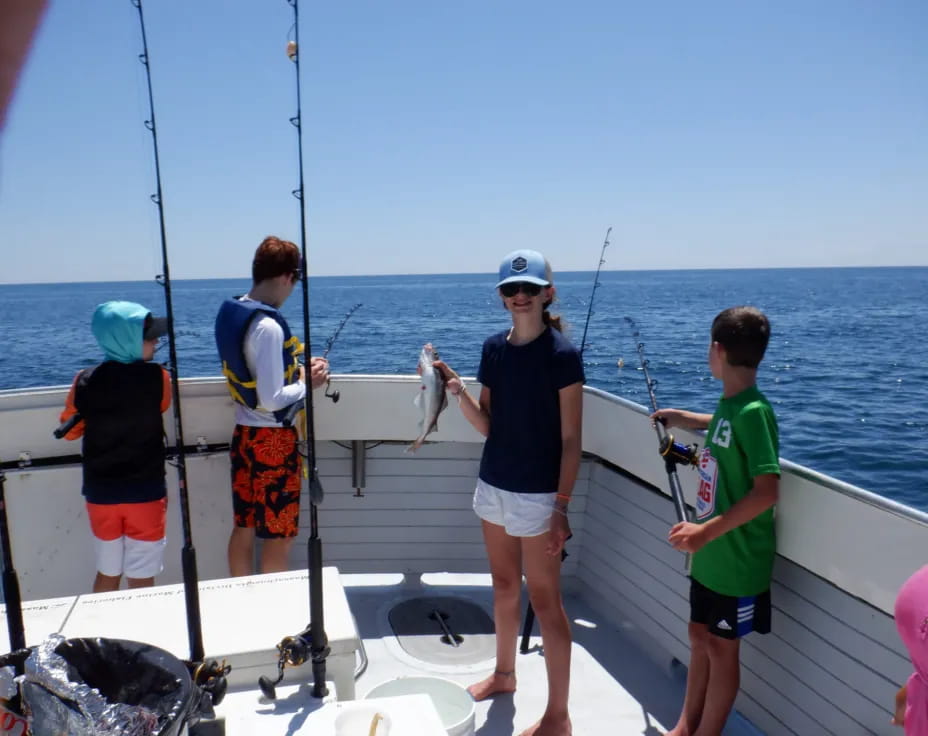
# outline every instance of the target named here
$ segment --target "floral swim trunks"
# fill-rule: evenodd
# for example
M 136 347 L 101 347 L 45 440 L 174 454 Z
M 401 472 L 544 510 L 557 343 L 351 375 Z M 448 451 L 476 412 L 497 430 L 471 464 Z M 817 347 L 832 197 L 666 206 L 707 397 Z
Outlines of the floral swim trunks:
M 296 537 L 299 530 L 299 511 L 302 459 L 299 453 L 297 430 L 292 427 L 255 427 L 236 425 L 230 449 L 234 522 L 237 527 L 254 528 L 257 538 L 271 539 Z

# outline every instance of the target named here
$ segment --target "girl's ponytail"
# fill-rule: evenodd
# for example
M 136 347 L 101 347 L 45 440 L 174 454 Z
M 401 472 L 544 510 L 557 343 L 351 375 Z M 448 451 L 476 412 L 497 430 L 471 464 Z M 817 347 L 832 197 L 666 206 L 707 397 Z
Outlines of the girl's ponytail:
M 544 324 L 560 332 L 564 332 L 564 327 L 561 315 L 553 315 L 547 310 L 551 303 L 549 302 L 544 305 L 542 317 Z

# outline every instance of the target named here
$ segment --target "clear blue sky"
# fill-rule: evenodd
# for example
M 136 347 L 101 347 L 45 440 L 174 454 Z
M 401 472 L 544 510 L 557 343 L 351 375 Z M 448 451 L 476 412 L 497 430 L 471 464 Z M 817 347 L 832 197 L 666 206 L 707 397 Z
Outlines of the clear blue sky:
M 928 264 L 928 4 L 922 0 L 806 0 L 705 2 L 366 0 L 303 2 L 301 17 L 307 215 L 311 270 L 318 275 L 492 271 L 508 249 L 530 246 L 546 252 L 557 271 L 594 269 L 606 226 L 614 225 L 608 268 L 638 268 Z M 161 268 L 152 167 L 136 12 L 128 0 L 53 0 L 22 78 L 0 146 L 0 282 L 148 279 Z M 246 277 L 254 248 L 266 233 L 298 239 L 296 137 L 288 117 L 296 112 L 293 69 L 285 54 L 292 9 L 284 0 L 146 0 L 172 274 L 175 278 Z

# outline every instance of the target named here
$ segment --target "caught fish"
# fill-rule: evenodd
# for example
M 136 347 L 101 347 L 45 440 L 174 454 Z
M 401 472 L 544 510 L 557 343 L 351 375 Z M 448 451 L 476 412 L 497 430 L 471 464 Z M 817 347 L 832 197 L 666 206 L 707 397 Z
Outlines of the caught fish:
M 414 402 L 421 412 L 421 418 L 419 424 L 420 434 L 412 444 L 407 448 L 407 452 L 414 452 L 423 444 L 428 434 L 437 430 L 438 415 L 447 407 L 446 382 L 443 374 L 433 366 L 434 361 L 438 359 L 438 353 L 432 349 L 431 344 L 426 344 L 421 351 L 418 364 L 421 377 L 420 389 Z

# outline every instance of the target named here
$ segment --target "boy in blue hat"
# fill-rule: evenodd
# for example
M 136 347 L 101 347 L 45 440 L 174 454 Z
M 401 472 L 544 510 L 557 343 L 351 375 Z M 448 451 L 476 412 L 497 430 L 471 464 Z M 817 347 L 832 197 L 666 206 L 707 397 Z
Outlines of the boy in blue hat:
M 92 317 L 92 331 L 105 356 L 105 362 L 78 372 L 59 420 L 66 422 L 77 414 L 80 419 L 64 437 L 71 440 L 82 437 L 83 493 L 94 538 L 97 569 L 93 592 L 118 590 L 123 573 L 130 588 L 151 586 L 163 567 L 166 522 L 165 449 L 162 415 L 171 403 L 171 379 L 166 369 L 152 362 L 158 339 L 167 332 L 166 318 L 154 317 L 148 308 L 132 302 L 112 301 L 98 305 Z

